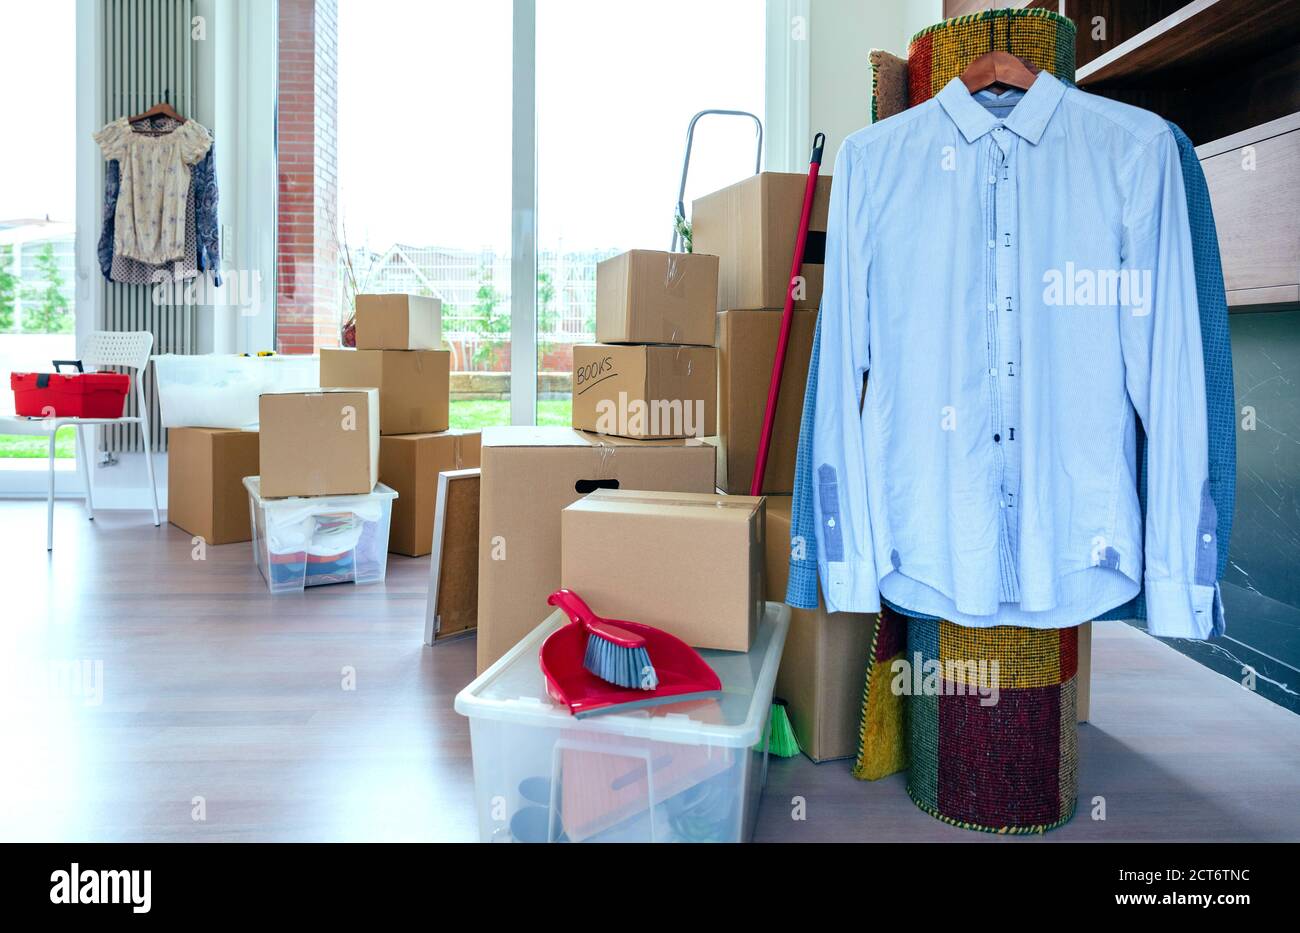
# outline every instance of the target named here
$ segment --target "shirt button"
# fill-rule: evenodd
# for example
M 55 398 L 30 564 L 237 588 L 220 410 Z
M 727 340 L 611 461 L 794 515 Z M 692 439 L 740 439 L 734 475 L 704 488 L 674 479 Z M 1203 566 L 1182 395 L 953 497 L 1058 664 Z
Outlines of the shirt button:
M 989 249 L 994 249 L 996 245 L 994 240 L 991 239 L 987 241 L 987 245 Z
M 836 524 L 834 517 L 827 520 L 827 526 L 830 528 L 834 528 Z
M 987 304 L 987 310 L 991 312 L 997 308 L 994 303 L 991 302 Z
M 988 182 L 991 186 L 996 183 L 996 178 L 993 174 L 988 177 Z
M 1001 439 L 1000 434 L 996 433 L 993 436 L 993 441 L 996 443 L 1000 443 Z
M 1209 533 L 1203 534 L 1202 539 L 1203 542 L 1208 543 L 1212 541 L 1212 536 Z

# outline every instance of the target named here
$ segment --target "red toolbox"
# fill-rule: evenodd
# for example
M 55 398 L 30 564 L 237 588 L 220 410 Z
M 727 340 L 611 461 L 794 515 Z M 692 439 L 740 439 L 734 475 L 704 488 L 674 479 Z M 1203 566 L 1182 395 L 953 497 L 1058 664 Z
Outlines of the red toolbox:
M 10 380 L 15 399 L 15 413 L 20 416 L 37 417 L 119 418 L 123 415 L 130 378 L 128 374 L 110 373 L 11 373 Z

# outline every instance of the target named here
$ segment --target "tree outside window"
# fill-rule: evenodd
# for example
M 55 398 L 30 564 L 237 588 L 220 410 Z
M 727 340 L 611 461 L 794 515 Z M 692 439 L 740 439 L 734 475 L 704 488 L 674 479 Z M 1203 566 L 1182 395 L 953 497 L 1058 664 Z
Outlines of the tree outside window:
M 12 330 L 14 321 L 14 311 L 17 294 L 17 280 L 12 271 L 13 263 L 13 247 L 8 245 L 2 245 L 0 249 L 0 333 L 6 333 Z
M 40 285 L 24 286 L 22 328 L 24 333 L 62 334 L 74 332 L 74 322 L 69 303 L 64 291 L 66 286 L 52 243 L 47 242 L 40 248 L 33 260 L 35 273 L 32 277 Z

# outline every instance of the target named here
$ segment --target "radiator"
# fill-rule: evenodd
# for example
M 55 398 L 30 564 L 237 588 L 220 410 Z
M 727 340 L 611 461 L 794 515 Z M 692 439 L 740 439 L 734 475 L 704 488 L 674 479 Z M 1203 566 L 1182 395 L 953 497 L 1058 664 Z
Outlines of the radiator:
M 196 0 L 101 0 L 103 17 L 103 109 L 101 125 L 121 116 L 139 113 L 165 99 L 184 116 L 193 116 L 196 99 L 196 57 L 190 28 Z M 102 278 L 104 315 L 102 329 L 125 331 L 148 330 L 154 334 L 154 353 L 192 354 L 197 351 L 196 307 L 155 303 L 154 287 L 105 282 Z M 110 426 L 101 431 L 101 448 L 110 451 L 144 451 L 139 425 Z M 166 432 L 161 425 L 152 364 L 144 380 L 152 450 L 166 451 Z M 136 415 L 138 407 L 134 392 L 128 395 L 127 414 Z

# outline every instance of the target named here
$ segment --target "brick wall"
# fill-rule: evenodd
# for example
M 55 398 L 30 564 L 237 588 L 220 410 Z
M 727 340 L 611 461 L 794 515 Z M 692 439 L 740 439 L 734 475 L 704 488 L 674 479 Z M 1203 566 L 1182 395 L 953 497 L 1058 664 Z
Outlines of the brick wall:
M 278 31 L 278 176 L 279 196 L 277 222 L 277 349 L 283 353 L 311 353 L 319 348 L 339 345 L 340 304 L 336 231 L 337 205 L 337 0 L 280 0 Z

